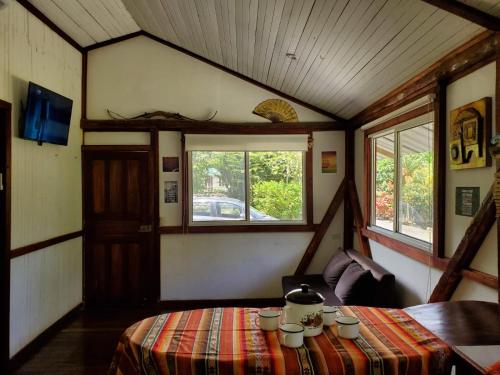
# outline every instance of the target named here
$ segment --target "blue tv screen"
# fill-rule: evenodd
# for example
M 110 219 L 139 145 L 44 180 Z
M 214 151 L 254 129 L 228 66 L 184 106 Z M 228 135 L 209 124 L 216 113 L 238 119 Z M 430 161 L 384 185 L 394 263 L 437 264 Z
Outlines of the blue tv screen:
M 30 81 L 28 91 L 27 107 L 24 116 L 23 129 L 21 129 L 21 137 L 23 138 L 37 141 L 41 143 L 46 142 L 61 145 L 67 145 L 72 109 L 72 100 L 40 86 Z

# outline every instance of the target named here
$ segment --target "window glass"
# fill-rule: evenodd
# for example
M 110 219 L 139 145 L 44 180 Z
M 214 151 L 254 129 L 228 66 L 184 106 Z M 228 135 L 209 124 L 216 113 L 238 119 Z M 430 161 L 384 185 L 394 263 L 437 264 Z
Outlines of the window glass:
M 192 204 L 193 210 L 192 221 L 245 220 L 245 216 L 244 212 L 246 191 L 245 190 L 245 152 L 223 152 L 197 151 L 192 153 Z M 214 212 L 210 210 L 215 206 Z M 234 207 L 242 207 L 242 209 L 238 209 Z M 240 216 L 241 212 L 243 212 L 243 217 Z M 209 212 L 211 215 L 204 215 Z
M 191 222 L 198 222 L 205 221 L 272 222 L 282 221 L 291 222 L 304 222 L 304 189 L 303 166 L 304 152 L 296 151 L 262 152 L 231 152 L 191 151 L 191 173 L 192 211 Z
M 394 230 L 394 222 L 395 208 L 394 204 L 395 184 L 395 160 L 394 133 L 388 135 L 379 137 L 374 140 L 375 154 L 375 205 L 374 209 L 375 217 L 375 225 L 390 230 Z
M 427 124 L 399 132 L 399 190 L 398 231 L 404 234 L 426 242 L 432 243 L 432 230 L 433 162 L 433 153 L 432 149 L 433 141 L 433 124 Z
M 279 220 L 292 221 L 303 220 L 303 152 L 281 151 L 279 152 L 249 152 L 250 188 L 250 202 L 251 206 L 250 221 L 260 221 Z

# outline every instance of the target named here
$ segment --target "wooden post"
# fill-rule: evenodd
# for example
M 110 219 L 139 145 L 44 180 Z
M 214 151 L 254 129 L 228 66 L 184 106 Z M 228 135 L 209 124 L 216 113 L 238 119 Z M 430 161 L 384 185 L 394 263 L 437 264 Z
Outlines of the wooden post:
M 345 192 L 344 207 L 344 226 L 343 245 L 344 249 L 348 249 L 353 248 L 353 208 L 349 199 L 349 193 L 347 188 Z M 345 131 L 345 177 L 349 183 L 354 181 L 354 171 L 355 165 L 354 160 L 354 130 L 350 129 Z
M 500 32 L 497 32 L 495 36 L 497 41 L 496 46 L 496 79 L 495 102 L 496 109 L 495 122 L 495 135 L 500 134 Z M 498 219 L 497 221 L 497 244 L 498 266 L 498 283 L 497 287 L 498 295 L 498 301 L 500 304 L 500 224 Z M 498 172 L 500 169 L 500 160 L 496 159 L 496 168 Z
M 352 208 L 354 219 L 354 224 L 356 228 L 357 236 L 360 248 L 362 254 L 370 258 L 372 258 L 371 250 L 369 242 L 367 238 L 363 235 L 362 231 L 364 227 L 364 221 L 358 197 L 356 185 L 354 181 L 349 181 L 349 184 L 347 188 L 347 193 L 349 197 L 350 207 Z

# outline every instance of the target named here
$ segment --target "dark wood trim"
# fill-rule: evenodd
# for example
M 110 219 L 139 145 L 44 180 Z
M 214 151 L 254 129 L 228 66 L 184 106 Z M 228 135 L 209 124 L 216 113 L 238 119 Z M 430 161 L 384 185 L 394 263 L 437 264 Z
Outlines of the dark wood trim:
M 45 345 L 52 338 L 62 329 L 74 320 L 79 314 L 84 304 L 80 303 L 46 329 L 12 357 L 9 361 L 9 370 L 12 371 L 18 368 Z
M 497 32 L 496 35 L 497 42 L 496 51 L 496 73 L 495 104 L 495 135 L 500 134 L 500 33 Z M 498 278 L 497 288 L 498 290 L 498 301 L 500 304 L 500 221 L 497 217 L 497 259 L 498 264 L 497 268 L 499 277 Z M 495 162 L 496 166 L 496 170 L 500 172 L 500 160 L 497 158 Z
M 444 271 L 451 260 L 448 258 L 438 258 L 434 257 L 429 253 L 409 245 L 403 243 L 399 241 L 395 241 L 391 238 L 379 233 L 371 231 L 363 227 L 362 232 L 363 236 L 377 242 L 390 249 L 428 266 L 439 269 Z M 466 268 L 461 271 L 462 277 L 466 278 L 492 288 L 496 288 L 496 284 L 498 280 L 497 276 L 491 275 L 478 270 Z
M 371 161 L 372 151 L 371 142 L 370 138 L 365 136 L 364 139 L 364 187 L 363 191 L 364 195 L 364 227 L 368 227 L 370 225 L 371 217 L 371 196 L 372 192 L 371 179 L 372 168 Z
M 388 129 L 394 126 L 417 117 L 421 116 L 434 111 L 434 107 L 426 104 L 402 114 L 387 120 L 383 122 L 365 130 L 365 135 L 373 134 L 383 130 Z
M 344 122 L 344 119 L 336 115 L 325 110 L 305 102 L 301 100 L 255 80 L 212 61 L 206 58 L 156 36 L 145 31 L 142 31 L 142 35 L 146 36 L 155 41 L 178 51 L 198 60 L 210 65 L 216 68 L 243 80 L 265 90 L 282 97 L 285 99 L 293 102 L 316 112 L 340 122 Z
M 150 152 L 152 149 L 151 145 L 82 145 L 81 148 L 82 152 L 93 152 L 104 151 L 102 152 L 111 151 L 124 151 L 128 152 L 129 151 Z
M 500 31 L 500 18 L 482 11 L 465 3 L 459 1 L 441 0 L 421 0 L 427 3 L 446 11 L 455 15 L 493 31 Z
M 114 44 L 134 38 L 145 34 L 141 31 L 136 31 L 138 32 L 134 32 L 114 38 L 101 42 L 90 45 L 82 48 L 86 52 L 90 51 L 107 46 Z
M 212 233 L 251 233 L 274 232 L 313 232 L 317 229 L 319 225 L 298 224 L 299 225 L 287 224 L 258 224 L 252 225 L 205 225 L 195 226 L 191 225 L 184 229 L 182 226 L 164 226 L 159 228 L 159 234 L 183 234 Z
M 344 200 L 344 210 L 343 233 L 343 245 L 344 249 L 349 249 L 353 248 L 353 230 L 354 222 L 352 202 L 350 201 L 348 189 L 346 189 Z M 355 154 L 355 147 L 354 130 L 350 129 L 345 131 L 345 176 L 349 184 L 354 181 L 355 171 L 355 160 L 354 162 Z
M 10 260 L 11 232 L 11 143 L 12 136 L 11 131 L 11 104 L 7 102 L 0 100 L 0 123 L 6 124 L 0 128 L 0 150 L 2 154 L 0 156 L 0 173 L 4 173 L 3 179 L 4 191 L 0 195 L 0 199 L 2 199 L 4 208 L 0 214 L 0 269 L 1 275 L 0 298 L 0 302 L 2 306 L 0 310 L 0 372 L 6 372 L 8 366 L 10 342 L 10 285 L 11 264 Z
M 395 239 L 371 230 L 367 228 L 362 228 L 363 237 L 364 236 L 385 246 L 421 263 L 443 270 L 445 269 L 448 263 L 448 259 L 434 257 L 431 253 Z
M 495 221 L 496 208 L 493 194 L 494 184 L 483 201 L 481 207 L 467 229 L 462 239 L 456 249 L 445 271 L 441 276 L 430 297 L 429 303 L 447 301 L 452 297 L 462 278 L 462 270 L 470 265 L 481 245 Z
M 196 300 L 162 300 L 159 302 L 159 306 L 164 309 L 175 310 L 186 310 L 216 307 L 280 307 L 284 305 L 284 298 L 251 298 L 249 299 L 230 299 Z
M 461 272 L 462 277 L 475 281 L 481 284 L 489 287 L 497 290 L 498 281 L 498 277 L 481 271 L 468 268 L 464 268 Z
M 80 52 L 83 52 L 83 48 L 73 39 L 66 33 L 61 29 L 40 11 L 33 5 L 27 0 L 18 0 L 16 1 L 32 14 L 53 31 L 62 38 L 68 43 Z
M 83 51 L 82 54 L 82 71 L 81 94 L 81 119 L 86 119 L 87 117 L 87 74 L 88 60 L 88 56 L 87 51 Z
M 349 205 L 353 213 L 354 226 L 355 226 L 359 244 L 362 254 L 368 257 L 368 258 L 372 258 L 371 250 L 369 242 L 365 236 L 363 236 L 362 230 L 364 227 L 364 222 L 357 192 L 357 188 L 354 180 L 350 180 L 348 186 L 347 191 L 348 195 L 347 199 L 350 203 Z
M 71 233 L 66 234 L 49 239 L 25 246 L 14 249 L 10 252 L 10 259 L 16 258 L 48 247 L 80 237 L 83 235 L 83 231 L 79 230 Z
M 436 91 L 436 97 L 433 104 L 434 116 L 434 136 L 433 151 L 434 155 L 433 166 L 433 179 L 434 183 L 433 190 L 433 254 L 436 257 L 444 257 L 445 233 L 446 173 L 446 156 L 447 152 L 446 133 L 447 126 L 446 117 L 446 82 L 439 81 Z
M 213 134 L 309 134 L 314 131 L 322 131 L 345 130 L 347 125 L 336 122 L 314 122 L 280 123 L 261 122 L 249 123 L 238 123 L 207 121 L 182 121 L 176 120 L 154 119 L 120 120 L 88 120 L 82 119 L 81 124 L 81 128 L 86 131 L 150 131 L 155 129 L 159 131 L 181 131 L 187 134 L 204 134 L 208 133 Z
M 305 178 L 306 208 L 306 221 L 308 226 L 312 226 L 314 223 L 314 210 L 313 191 L 313 148 L 309 147 L 307 152 L 305 154 Z M 311 132 L 308 138 L 308 145 L 313 145 L 313 137 Z
M 370 105 L 351 119 L 354 127 L 359 127 L 369 122 L 393 111 L 427 94 L 434 92 L 436 84 L 440 80 L 445 80 L 451 82 L 493 61 L 495 57 L 495 49 L 498 42 L 495 38 L 494 33 L 488 31 L 480 34 L 458 48 L 452 51 L 413 78 L 404 83 Z
M 187 230 L 189 223 L 189 209 L 188 202 L 189 190 L 188 185 L 189 181 L 188 160 L 188 154 L 185 147 L 185 135 L 183 132 L 181 135 L 181 158 L 182 168 L 181 172 L 182 184 L 181 188 L 182 190 L 181 204 L 182 202 L 181 213 L 181 224 L 184 232 Z
M 299 264 L 295 272 L 295 275 L 301 275 L 305 273 L 317 250 L 324 236 L 336 214 L 340 205 L 344 200 L 347 182 L 346 178 L 344 178 L 337 190 L 321 222 L 315 232 Z
M 151 131 L 150 138 L 150 146 L 152 150 L 150 153 L 150 163 L 152 163 L 153 173 L 153 215 L 154 241 L 154 264 L 157 265 L 154 271 L 155 273 L 153 276 L 154 283 L 153 284 L 155 289 L 154 291 L 157 301 L 159 301 L 161 294 L 161 239 L 159 231 L 160 221 L 160 192 L 159 183 L 160 179 L 159 164 L 159 133 L 156 129 Z

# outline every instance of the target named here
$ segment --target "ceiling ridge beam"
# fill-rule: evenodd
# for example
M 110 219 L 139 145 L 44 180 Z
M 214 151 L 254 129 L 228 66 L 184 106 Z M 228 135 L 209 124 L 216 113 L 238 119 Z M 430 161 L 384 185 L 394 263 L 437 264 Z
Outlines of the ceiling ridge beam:
M 25 8 L 29 12 L 43 23 L 72 46 L 83 54 L 84 48 L 71 37 L 60 28 L 39 10 L 27 0 L 17 0 L 17 2 Z
M 479 9 L 458 1 L 448 0 L 421 0 L 424 2 L 432 5 L 455 15 L 493 31 L 500 31 L 500 18 L 485 12 Z

